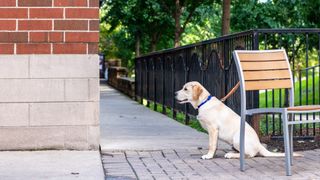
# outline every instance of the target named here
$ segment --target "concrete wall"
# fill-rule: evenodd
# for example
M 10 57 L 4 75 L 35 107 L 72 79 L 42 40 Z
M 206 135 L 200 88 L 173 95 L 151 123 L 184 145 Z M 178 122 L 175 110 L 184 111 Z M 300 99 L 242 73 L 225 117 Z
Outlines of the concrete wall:
M 0 0 L 0 150 L 54 149 L 75 149 L 79 150 L 98 149 L 100 133 L 99 128 L 99 64 L 98 59 L 99 23 L 99 15 L 98 0 Z

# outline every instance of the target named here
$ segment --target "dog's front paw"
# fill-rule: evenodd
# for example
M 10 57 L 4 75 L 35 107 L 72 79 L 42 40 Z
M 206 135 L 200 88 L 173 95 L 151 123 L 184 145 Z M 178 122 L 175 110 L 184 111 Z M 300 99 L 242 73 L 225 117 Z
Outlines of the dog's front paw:
M 201 158 L 204 160 L 208 159 L 212 159 L 213 158 L 213 154 L 209 153 L 207 154 L 202 156 Z

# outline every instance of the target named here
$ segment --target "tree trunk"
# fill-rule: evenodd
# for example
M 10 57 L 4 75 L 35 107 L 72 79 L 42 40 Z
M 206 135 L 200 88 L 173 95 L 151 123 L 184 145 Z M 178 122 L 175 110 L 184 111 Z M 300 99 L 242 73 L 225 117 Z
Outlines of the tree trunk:
M 176 7 L 174 15 L 175 23 L 175 34 L 174 47 L 179 47 L 180 45 L 180 40 L 181 30 L 180 19 L 181 13 L 180 0 L 175 0 L 175 5 Z
M 139 57 L 140 55 L 140 49 L 141 43 L 140 34 L 138 33 L 136 34 L 136 38 L 135 49 L 136 57 Z
M 231 0 L 223 0 L 223 6 L 222 23 L 222 35 L 225 35 L 229 34 L 230 30 L 230 12 Z
M 151 47 L 151 52 L 155 52 L 156 51 L 156 47 L 157 43 L 155 40 L 151 40 L 151 44 L 150 49 Z

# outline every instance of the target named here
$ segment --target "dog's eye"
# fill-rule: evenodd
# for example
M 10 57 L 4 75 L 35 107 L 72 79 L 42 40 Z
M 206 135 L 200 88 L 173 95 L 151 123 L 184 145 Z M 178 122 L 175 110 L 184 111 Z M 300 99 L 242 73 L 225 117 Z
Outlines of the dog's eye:
M 187 91 L 187 88 L 184 88 L 184 91 Z

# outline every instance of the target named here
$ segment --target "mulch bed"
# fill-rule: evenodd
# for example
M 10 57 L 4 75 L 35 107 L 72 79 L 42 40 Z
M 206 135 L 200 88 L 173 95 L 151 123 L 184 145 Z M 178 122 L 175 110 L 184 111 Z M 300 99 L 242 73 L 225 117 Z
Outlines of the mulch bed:
M 297 140 L 294 140 L 293 147 L 294 145 L 294 151 L 303 151 L 307 150 L 320 149 L 320 138 L 316 138 L 313 140 L 305 140 L 301 139 Z M 262 137 L 261 142 L 267 144 L 267 149 L 273 152 L 284 152 L 284 144 L 283 140 L 272 140 L 269 138 L 263 138 Z

